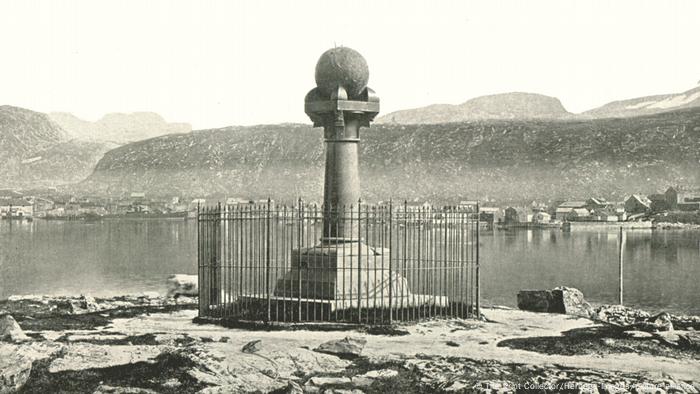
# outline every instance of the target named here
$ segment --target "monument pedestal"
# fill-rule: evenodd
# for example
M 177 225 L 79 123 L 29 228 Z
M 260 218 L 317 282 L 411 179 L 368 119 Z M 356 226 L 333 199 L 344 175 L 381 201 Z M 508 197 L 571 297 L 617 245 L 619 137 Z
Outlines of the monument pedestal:
M 390 251 L 386 249 L 377 249 L 370 247 L 362 242 L 323 242 L 313 247 L 292 251 L 291 269 L 277 281 L 274 296 L 290 300 L 300 299 L 305 302 L 329 304 L 332 311 L 353 308 L 390 308 L 415 307 L 423 305 L 447 306 L 447 297 L 437 297 L 415 294 L 411 292 L 407 279 L 394 268 L 390 270 Z

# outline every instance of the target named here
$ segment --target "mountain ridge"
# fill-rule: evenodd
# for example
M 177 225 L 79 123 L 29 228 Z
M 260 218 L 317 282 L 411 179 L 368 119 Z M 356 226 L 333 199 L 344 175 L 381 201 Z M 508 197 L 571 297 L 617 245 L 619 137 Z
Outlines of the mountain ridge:
M 104 142 L 119 145 L 168 134 L 191 132 L 192 128 L 188 123 L 169 123 L 159 114 L 152 112 L 110 113 L 104 115 L 95 122 L 86 121 L 70 113 L 62 112 L 54 112 L 47 114 L 51 119 L 62 127 L 73 138 L 81 141 L 98 142 Z
M 444 104 L 434 104 L 423 107 L 392 112 L 378 118 L 377 123 L 418 124 L 423 123 L 450 123 L 474 120 L 505 119 L 562 119 L 569 118 L 574 115 L 569 113 L 557 98 L 534 93 L 516 92 L 510 92 L 476 97 L 458 105 Z
M 65 131 L 45 114 L 23 108 L 5 105 L 0 107 L 0 173 L 4 174 L 0 179 L 0 187 L 24 187 L 53 186 L 82 181 L 92 170 L 93 166 L 107 149 L 104 144 L 77 141 L 71 140 Z
M 475 97 L 461 104 L 433 104 L 421 107 L 395 111 L 379 117 L 376 123 L 417 124 L 433 124 L 485 120 L 501 120 L 514 119 L 537 120 L 547 119 L 556 120 L 579 119 L 625 118 L 642 116 L 700 106 L 700 85 L 681 93 L 663 94 L 611 101 L 601 106 L 579 113 L 568 112 L 557 98 L 535 93 L 516 92 L 495 94 Z
M 661 190 L 669 184 L 700 184 L 700 152 L 695 148 L 700 142 L 700 109 L 691 109 L 626 119 L 494 120 L 425 125 L 378 124 L 363 130 L 360 148 L 360 171 L 362 179 L 363 197 L 369 201 L 385 200 L 389 198 L 449 202 L 470 198 L 497 197 L 501 200 L 570 198 L 597 195 L 619 200 L 628 193 Z M 291 201 L 298 197 L 317 202 L 322 196 L 324 155 L 322 132 L 308 125 L 288 124 L 235 127 L 198 131 L 188 134 L 159 137 L 120 147 L 107 153 L 80 187 L 92 193 L 119 194 L 137 191 L 158 195 L 210 195 L 219 193 L 247 198 L 272 198 Z

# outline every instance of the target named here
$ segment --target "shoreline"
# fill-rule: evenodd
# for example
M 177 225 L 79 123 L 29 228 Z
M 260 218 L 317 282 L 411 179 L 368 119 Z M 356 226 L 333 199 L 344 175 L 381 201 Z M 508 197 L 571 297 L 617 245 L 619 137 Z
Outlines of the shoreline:
M 151 294 L 97 299 L 88 296 L 72 297 L 22 296 L 0 301 L 0 313 L 13 315 L 27 338 L 0 343 L 0 392 L 40 392 L 59 387 L 76 392 L 204 393 L 229 392 L 346 392 L 483 392 L 487 389 L 563 391 L 578 392 L 592 387 L 602 393 L 614 393 L 615 384 L 630 392 L 646 387 L 680 388 L 676 392 L 700 392 L 700 348 L 673 346 L 673 337 L 695 330 L 652 333 L 641 331 L 622 331 L 613 325 L 569 315 L 527 312 L 515 309 L 484 308 L 484 320 L 468 319 L 436 320 L 391 326 L 395 332 L 357 329 L 340 331 L 278 330 L 247 330 L 192 323 L 197 314 L 196 298 L 171 299 Z M 700 318 L 695 317 L 692 324 L 700 329 Z

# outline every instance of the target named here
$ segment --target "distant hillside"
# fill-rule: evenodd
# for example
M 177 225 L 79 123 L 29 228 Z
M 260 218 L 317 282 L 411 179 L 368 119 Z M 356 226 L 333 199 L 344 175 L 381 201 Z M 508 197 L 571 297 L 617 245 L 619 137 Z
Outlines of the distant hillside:
M 80 181 L 90 174 L 95 164 L 107 149 L 103 144 L 73 141 L 68 140 L 66 132 L 45 114 L 10 106 L 0 106 L 0 175 L 0 187 L 21 187 L 52 186 Z
M 507 119 L 566 119 L 572 116 L 562 105 L 558 99 L 542 95 L 529 93 L 506 93 L 477 97 L 459 105 L 438 104 L 420 108 L 397 111 L 380 117 L 376 122 L 381 123 L 416 124 L 430 124 L 460 122 L 476 120 Z
M 580 115 L 596 118 L 611 117 L 631 117 L 651 114 L 681 109 L 685 108 L 700 107 L 700 86 L 682 93 L 650 96 L 612 102 L 598 108 L 587 111 Z
M 594 195 L 618 199 L 632 192 L 652 192 L 673 185 L 698 185 L 700 179 L 700 108 L 628 119 L 606 119 L 586 121 L 498 120 L 431 125 L 377 125 L 363 130 L 360 156 L 363 196 L 371 202 L 388 198 L 448 202 L 489 196 L 500 200 L 551 199 Z M 321 201 L 323 178 L 323 143 L 320 130 L 306 125 L 272 125 L 228 128 L 161 137 L 126 145 L 108 152 L 97 165 L 95 171 L 80 187 L 91 192 L 116 193 L 143 191 L 152 194 L 208 195 L 213 194 L 260 198 L 271 196 L 278 200 L 292 200 L 297 197 L 313 201 Z
M 148 112 L 138 112 L 134 113 L 109 113 L 94 123 L 80 119 L 69 113 L 49 113 L 50 118 L 64 129 L 70 137 L 81 141 L 98 142 L 106 142 L 118 145 L 174 133 L 186 133 L 191 131 L 191 125 L 184 123 L 168 123 L 159 114 Z

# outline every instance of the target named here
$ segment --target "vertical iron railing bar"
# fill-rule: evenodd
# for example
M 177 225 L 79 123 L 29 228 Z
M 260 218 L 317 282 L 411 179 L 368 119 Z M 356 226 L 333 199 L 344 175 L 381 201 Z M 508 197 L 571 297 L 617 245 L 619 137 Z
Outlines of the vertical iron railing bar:
M 297 321 L 302 322 L 302 303 L 301 299 L 302 295 L 302 276 L 301 272 L 302 244 L 302 240 L 301 232 L 303 231 L 302 224 L 302 214 L 303 214 L 301 205 L 302 201 L 300 197 L 298 201 L 297 212 L 297 268 L 297 277 L 298 275 L 297 290 L 298 302 Z
M 282 233 L 283 231 L 282 242 L 282 251 L 283 255 L 282 260 L 282 293 L 282 312 L 283 322 L 287 322 L 287 284 L 286 269 L 288 258 L 288 254 L 290 251 L 287 245 L 288 218 L 287 204 L 285 204 L 282 209 L 283 209 L 283 226 Z M 292 236 L 294 234 L 289 234 Z M 291 278 L 291 272 L 290 275 Z
M 197 219 L 196 223 L 197 229 L 197 241 L 198 249 L 197 253 L 198 267 L 198 287 L 199 291 L 198 298 L 198 312 L 200 318 L 205 316 L 202 306 L 202 291 L 203 283 L 202 283 L 203 274 L 201 254 L 203 249 L 201 242 L 201 225 L 200 208 L 198 202 L 197 207 Z
M 402 276 L 401 285 L 401 307 L 400 311 L 401 315 L 401 320 L 406 321 L 406 309 L 407 305 L 403 305 L 407 299 L 405 292 L 406 290 L 405 288 L 407 284 L 407 268 L 406 270 L 407 262 L 407 247 L 408 225 L 407 200 L 404 200 L 404 210 L 403 217 L 404 221 L 403 234 L 402 255 L 401 272 Z
M 476 317 L 480 319 L 481 318 L 480 309 L 480 205 L 477 200 L 477 213 L 476 244 L 476 259 L 475 270 L 476 268 L 475 277 L 475 286 L 476 308 Z
M 265 231 L 266 229 L 265 255 L 266 260 L 265 267 L 265 288 L 267 304 L 267 312 L 266 321 L 268 324 L 271 320 L 271 293 L 270 284 L 271 254 L 271 208 L 271 200 L 268 196 L 267 204 L 266 221 Z
M 393 324 L 393 307 L 392 303 L 393 291 L 393 277 L 392 262 L 394 258 L 395 253 L 393 251 L 393 229 L 394 225 L 393 216 L 393 200 L 390 199 L 389 206 L 389 243 L 389 266 L 389 284 L 388 295 L 389 313 L 388 320 L 389 324 Z

